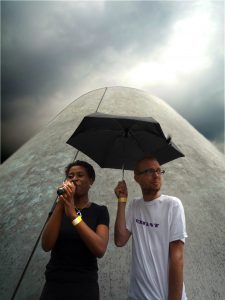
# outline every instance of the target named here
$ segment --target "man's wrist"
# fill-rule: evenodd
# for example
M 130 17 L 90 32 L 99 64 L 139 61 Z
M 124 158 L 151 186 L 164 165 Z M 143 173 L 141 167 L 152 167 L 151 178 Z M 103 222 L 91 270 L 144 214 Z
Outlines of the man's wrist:
M 127 197 L 119 197 L 118 199 L 118 203 L 127 203 Z

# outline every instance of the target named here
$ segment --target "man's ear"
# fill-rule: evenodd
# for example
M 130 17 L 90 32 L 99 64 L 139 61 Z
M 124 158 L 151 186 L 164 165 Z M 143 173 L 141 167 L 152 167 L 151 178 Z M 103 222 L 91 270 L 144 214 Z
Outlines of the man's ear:
M 134 180 L 138 183 L 138 175 L 135 174 L 134 176 Z

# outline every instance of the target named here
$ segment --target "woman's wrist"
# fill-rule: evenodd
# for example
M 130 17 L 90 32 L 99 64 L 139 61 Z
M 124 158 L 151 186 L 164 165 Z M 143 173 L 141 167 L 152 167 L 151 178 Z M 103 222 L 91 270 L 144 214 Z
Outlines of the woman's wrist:
M 82 221 L 82 217 L 79 215 L 71 221 L 73 226 L 76 226 Z
M 71 222 L 78 217 L 78 215 L 74 209 L 74 212 L 71 213 L 70 218 Z
M 64 205 L 62 201 L 58 198 L 56 202 L 56 208 L 62 211 L 64 210 Z

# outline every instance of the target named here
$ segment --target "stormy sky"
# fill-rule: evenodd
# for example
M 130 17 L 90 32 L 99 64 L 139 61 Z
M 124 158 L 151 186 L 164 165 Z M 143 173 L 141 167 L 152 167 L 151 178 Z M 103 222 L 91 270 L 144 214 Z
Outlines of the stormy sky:
M 2 162 L 24 143 L 43 128 L 46 124 L 71 102 L 85 93 L 95 89 L 107 86 L 125 86 L 141 89 L 164 100 L 192 124 L 195 128 L 224 152 L 224 1 L 98 1 L 1 1 L 1 151 Z

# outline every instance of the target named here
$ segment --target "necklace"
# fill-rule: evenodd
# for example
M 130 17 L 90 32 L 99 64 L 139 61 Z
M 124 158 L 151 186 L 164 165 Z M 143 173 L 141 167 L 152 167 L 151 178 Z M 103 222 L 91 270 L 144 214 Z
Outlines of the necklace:
M 75 210 L 78 216 L 82 217 L 82 214 L 80 209 L 76 208 L 75 209 Z
M 75 210 L 78 216 L 82 217 L 82 210 L 85 208 L 87 208 L 92 204 L 89 202 L 81 209 L 75 207 Z

